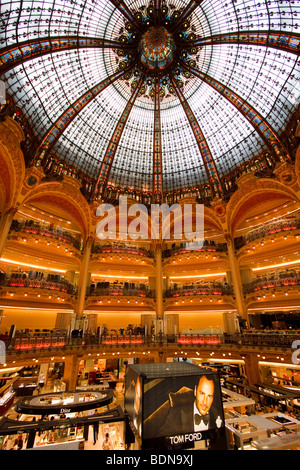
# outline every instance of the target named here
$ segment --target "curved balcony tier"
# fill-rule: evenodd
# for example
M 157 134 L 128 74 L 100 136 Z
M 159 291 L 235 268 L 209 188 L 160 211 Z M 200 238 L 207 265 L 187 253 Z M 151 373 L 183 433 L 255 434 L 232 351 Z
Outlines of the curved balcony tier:
M 190 245 L 185 243 L 178 247 L 174 247 L 170 249 L 163 250 L 163 258 L 166 260 L 173 257 L 180 256 L 187 254 L 191 255 L 196 254 L 194 255 L 199 255 L 199 253 L 211 254 L 218 255 L 223 254 L 227 254 L 227 247 L 226 243 L 220 244 L 210 241 L 205 240 L 203 246 L 198 249 L 193 249 L 188 246 Z
M 76 295 L 77 291 L 77 287 L 65 280 L 60 277 L 60 275 L 53 274 L 49 274 L 45 280 L 42 276 L 38 277 L 32 278 L 25 273 L 17 273 L 13 275 L 9 276 L 2 274 L 0 281 L 0 286 L 2 291 L 21 288 L 27 290 L 31 290 L 35 289 L 40 290 L 55 291 L 63 293 L 70 295 Z M 36 274 L 42 274 L 41 272 Z
M 149 290 L 146 286 L 144 287 L 141 286 L 137 287 L 130 283 L 118 284 L 113 284 L 106 282 L 102 282 L 95 285 L 90 286 L 87 291 L 87 296 L 99 297 L 110 296 L 130 296 L 146 298 L 155 298 L 155 293 L 151 290 Z
M 225 284 L 214 283 L 207 285 L 192 285 L 184 286 L 180 288 L 172 288 L 168 290 L 164 293 L 165 298 L 171 298 L 175 299 L 179 297 L 190 296 L 203 296 L 201 295 L 207 296 L 211 295 L 226 296 L 233 296 L 233 287 Z
M 300 219 L 296 219 L 286 220 L 272 223 L 268 224 L 264 224 L 260 227 L 250 232 L 246 235 L 239 237 L 235 239 L 235 246 L 237 250 L 241 250 L 246 247 L 248 247 L 249 243 L 261 240 L 262 239 L 268 239 L 277 236 L 286 236 L 287 234 L 298 235 L 300 236 Z
M 95 245 L 92 250 L 92 255 L 96 255 L 98 254 L 105 255 L 118 254 L 116 255 L 124 254 L 138 256 L 145 258 L 154 259 L 153 253 L 145 248 L 141 247 L 132 246 L 124 244 L 119 243 L 117 244 L 113 244 Z
M 272 276 L 268 278 L 264 278 L 256 279 L 250 283 L 244 286 L 244 293 L 245 295 L 254 293 L 259 291 L 270 290 L 275 290 L 282 287 L 289 286 L 287 287 L 294 286 L 300 286 L 300 272 L 290 272 L 288 273 L 281 273 L 278 277 Z
M 270 355 L 278 355 L 278 349 L 282 349 L 281 354 L 286 353 L 288 361 L 293 350 L 293 343 L 299 339 L 299 335 L 297 331 L 274 330 L 269 332 L 245 330 L 242 334 L 231 335 L 227 334 L 206 334 L 202 335 L 196 334 L 161 335 L 161 334 L 149 336 L 142 335 L 104 335 L 100 336 L 87 334 L 77 337 L 70 336 L 65 332 L 58 332 L 54 331 L 49 334 L 37 333 L 33 335 L 17 333 L 15 337 L 10 339 L 1 335 L 0 340 L 5 342 L 7 354 L 7 363 L 15 359 L 22 360 L 30 359 L 30 351 L 35 355 L 38 351 L 43 358 L 45 354 L 61 354 L 66 355 L 80 352 L 90 357 L 93 353 L 98 356 L 102 353 L 109 357 L 110 352 L 115 356 L 117 350 L 121 356 L 120 345 L 124 352 L 136 351 L 143 355 L 146 350 L 149 354 L 164 345 L 173 354 L 178 354 L 178 346 L 186 352 L 190 351 L 194 354 L 202 349 L 207 352 L 217 349 L 223 351 L 229 350 L 232 359 L 250 351 L 256 352 L 265 351 Z
M 18 238 L 23 237 L 21 238 L 30 237 L 34 238 L 41 237 L 45 237 L 70 246 L 79 252 L 81 249 L 81 242 L 77 239 L 70 233 L 67 231 L 54 228 L 50 226 L 46 227 L 39 224 L 31 220 L 25 222 L 21 222 L 14 220 L 11 225 L 9 238 L 16 236 Z

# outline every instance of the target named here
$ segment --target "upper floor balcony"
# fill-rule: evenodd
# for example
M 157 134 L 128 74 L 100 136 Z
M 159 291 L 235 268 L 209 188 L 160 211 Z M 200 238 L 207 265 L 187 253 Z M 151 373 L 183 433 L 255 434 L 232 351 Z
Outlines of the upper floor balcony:
M 276 290 L 283 287 L 291 287 L 300 285 L 300 272 L 294 271 L 283 272 L 278 275 L 270 275 L 272 276 L 258 278 L 249 283 L 244 286 L 244 295 L 251 294 L 261 291 Z
M 167 261 L 171 258 L 179 256 L 190 255 L 194 255 L 196 256 L 202 253 L 207 254 L 216 255 L 227 254 L 227 243 L 218 243 L 209 240 L 205 240 L 202 247 L 198 249 L 191 249 L 188 243 L 181 243 L 180 246 L 175 246 L 171 248 L 164 250 L 163 255 L 164 260 Z
M 118 297 L 121 296 L 125 296 L 147 298 L 155 298 L 155 294 L 154 291 L 150 290 L 148 286 L 144 284 L 139 284 L 128 282 L 123 282 L 117 281 L 112 283 L 104 281 L 105 282 L 97 282 L 96 284 L 92 284 L 87 290 L 87 297 L 97 297 L 114 296 Z
M 296 217 L 296 219 L 277 221 L 273 223 L 264 224 L 248 233 L 242 236 L 235 239 L 235 246 L 237 250 L 242 250 L 243 248 L 247 248 L 250 243 L 253 243 L 262 239 L 268 238 L 272 239 L 276 236 L 286 237 L 288 233 L 296 234 L 294 236 L 300 236 L 300 219 Z
M 149 250 L 143 247 L 136 246 L 128 244 L 120 243 L 109 243 L 107 244 L 102 244 L 94 245 L 92 249 L 92 255 L 96 255 L 98 254 L 105 255 L 109 255 L 114 254 L 121 255 L 125 254 L 126 255 L 138 256 L 139 257 L 153 259 L 154 257 L 153 253 Z
M 175 286 L 169 289 L 165 293 L 165 298 L 175 298 L 187 296 L 233 296 L 233 287 L 226 283 L 221 283 L 213 282 L 211 283 L 203 284 L 199 283 L 182 286 L 181 287 Z
M 179 287 L 175 285 L 175 286 L 169 289 L 164 292 L 164 302 L 166 310 L 172 309 L 176 309 L 184 307 L 193 310 L 201 304 L 202 308 L 206 308 L 210 310 L 214 308 L 218 310 L 226 305 L 228 308 L 232 308 L 234 305 L 233 287 L 225 283 L 211 282 L 213 283 L 200 284 L 192 284 Z
M 31 271 L 27 272 L 18 271 L 7 275 L 3 273 L 0 273 L 0 289 L 3 294 L 7 293 L 10 295 L 18 294 L 21 290 L 23 294 L 35 290 L 40 291 L 55 292 L 74 296 L 77 292 L 77 287 L 66 280 L 59 274 L 45 274 L 42 272 Z
M 143 353 L 145 347 L 148 352 L 163 347 L 170 348 L 175 347 L 176 355 L 178 354 L 178 347 L 196 352 L 202 348 L 216 350 L 229 348 L 232 352 L 236 346 L 240 354 L 245 350 L 261 348 L 270 351 L 273 347 L 277 355 L 279 349 L 292 351 L 294 342 L 299 340 L 299 331 L 277 330 L 266 331 L 252 330 L 246 330 L 242 333 L 231 335 L 225 333 L 215 334 L 189 334 L 167 335 L 162 333 L 150 335 L 146 335 L 143 331 L 139 333 L 119 334 L 109 332 L 105 334 L 85 334 L 80 332 L 76 335 L 70 334 L 63 330 L 55 330 L 47 331 L 37 330 L 29 332 L 17 332 L 14 338 L 10 338 L 6 335 L 0 335 L 0 340 L 5 343 L 8 363 L 17 353 L 19 358 L 22 358 L 22 352 L 27 354 L 24 358 L 28 357 L 29 352 L 35 353 L 44 351 L 44 354 L 55 354 L 57 350 L 64 354 L 71 354 L 89 350 L 89 357 L 93 351 L 99 355 L 99 351 L 115 354 L 116 350 L 121 357 L 123 352 L 134 350 Z
M 80 239 L 69 232 L 60 228 L 45 224 L 41 224 L 35 221 L 31 220 L 27 220 L 23 222 L 17 220 L 13 220 L 12 224 L 10 229 L 9 240 L 17 239 L 21 239 L 24 241 L 30 240 L 37 241 L 40 237 L 45 240 L 49 240 L 48 241 L 50 245 L 50 241 L 61 244 L 64 244 L 70 247 L 79 252 L 81 252 L 82 244 Z

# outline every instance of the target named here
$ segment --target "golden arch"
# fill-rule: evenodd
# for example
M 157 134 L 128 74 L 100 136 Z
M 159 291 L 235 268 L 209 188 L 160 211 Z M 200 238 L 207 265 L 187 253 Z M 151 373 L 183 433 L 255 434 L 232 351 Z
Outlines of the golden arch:
M 81 233 L 84 240 L 86 239 L 90 232 L 91 226 L 91 213 L 89 205 L 81 193 L 80 193 L 78 185 L 76 185 L 67 181 L 61 182 L 41 182 L 37 187 L 30 191 L 24 199 L 22 204 L 33 204 L 37 203 L 40 205 L 49 205 L 61 209 L 66 214 L 69 219 L 71 219 Z
M 295 172 L 298 184 L 300 187 L 300 146 L 299 146 L 296 153 L 295 162 Z M 300 137 L 300 124 L 299 123 L 299 128 L 298 135 L 299 133 L 298 137 Z
M 243 182 L 231 198 L 227 207 L 226 224 L 230 235 L 234 237 L 238 227 L 247 217 L 247 213 L 255 207 L 259 207 L 260 204 L 270 201 L 297 200 L 299 201 L 299 197 L 297 195 L 291 188 L 287 187 L 278 181 L 269 179 L 256 179 L 253 177 Z
M 105 211 L 102 215 L 97 216 L 97 209 L 96 207 L 97 225 L 104 217 L 106 223 L 109 224 L 110 222 L 116 226 L 116 240 L 121 240 L 126 239 L 124 241 L 130 241 L 128 234 L 125 239 L 124 234 L 127 234 L 130 223 L 138 218 L 138 213 L 135 218 L 135 216 L 129 214 L 129 209 L 138 204 L 139 204 L 136 200 L 127 198 L 127 207 L 126 214 L 121 211 L 119 205 L 113 207 L 107 211 Z M 141 234 L 148 234 L 148 239 L 150 242 L 151 234 L 151 215 L 147 210 L 147 217 L 139 219 L 140 223 L 140 230 Z M 124 215 L 126 215 L 126 220 L 122 220 Z M 97 235 L 97 226 L 96 228 L 96 237 Z M 102 204 L 99 204 L 100 209 Z M 104 207 L 106 204 L 104 202 Z M 110 204 L 106 205 L 110 206 Z M 114 241 L 113 239 L 110 241 Z
M 5 212 L 14 205 L 16 204 L 21 190 L 25 174 L 25 168 L 24 157 L 19 144 L 24 140 L 24 134 L 20 126 L 10 117 L 6 117 L 5 121 L 0 123 L 0 204 L 0 208 L 1 212 Z

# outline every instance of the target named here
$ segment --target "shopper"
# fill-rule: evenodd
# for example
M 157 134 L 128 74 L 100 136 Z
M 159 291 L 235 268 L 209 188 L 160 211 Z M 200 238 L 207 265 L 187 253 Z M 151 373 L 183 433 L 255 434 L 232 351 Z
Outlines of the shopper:
M 105 438 L 103 442 L 102 449 L 107 451 L 108 450 L 112 450 L 112 447 L 111 442 L 109 437 L 109 433 L 106 433 Z
M 98 439 L 99 431 L 99 421 L 95 421 L 95 423 L 93 425 L 94 441 L 93 445 L 94 444 L 95 445 Z M 98 414 L 98 410 L 96 409 L 94 414 L 96 415 Z

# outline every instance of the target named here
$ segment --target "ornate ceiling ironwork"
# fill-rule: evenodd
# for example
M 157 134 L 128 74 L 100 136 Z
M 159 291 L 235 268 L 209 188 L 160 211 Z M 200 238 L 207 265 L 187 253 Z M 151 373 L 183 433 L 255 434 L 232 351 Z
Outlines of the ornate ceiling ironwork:
M 90 179 L 94 197 L 104 197 L 113 189 L 134 191 L 159 202 L 177 191 L 189 189 L 201 195 L 225 199 L 232 178 L 257 157 L 260 169 L 272 167 L 274 162 L 291 158 L 280 137 L 299 103 L 299 70 L 300 36 L 298 20 L 300 7 L 296 2 L 271 0 L 260 2 L 253 0 L 196 0 L 126 0 L 85 0 L 80 3 L 68 0 L 30 1 L 3 0 L 1 5 L 2 39 L 0 54 L 0 72 L 9 93 L 23 112 L 38 140 L 37 150 L 29 161 L 50 168 L 52 159 L 62 162 Z

